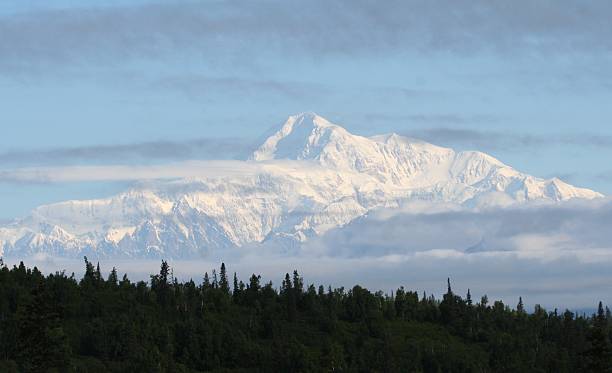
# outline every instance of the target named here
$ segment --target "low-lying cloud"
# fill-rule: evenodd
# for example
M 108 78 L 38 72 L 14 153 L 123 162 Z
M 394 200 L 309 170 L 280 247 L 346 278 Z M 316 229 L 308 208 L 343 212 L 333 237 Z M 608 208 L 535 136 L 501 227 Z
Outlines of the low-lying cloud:
M 609 288 L 612 277 L 609 270 L 611 262 L 605 261 L 585 263 L 566 258 L 559 258 L 548 261 L 520 256 L 510 253 L 497 255 L 477 254 L 461 256 L 407 255 L 347 257 L 343 256 L 297 255 L 272 255 L 256 251 L 251 251 L 243 255 L 224 253 L 202 260 L 170 260 L 174 275 L 183 280 L 193 279 L 199 283 L 205 273 L 219 267 L 221 262 L 225 262 L 230 273 L 236 272 L 240 279 L 246 280 L 252 273 L 261 274 L 264 282 L 271 281 L 278 288 L 285 274 L 297 270 L 305 277 L 306 283 L 321 284 L 349 288 L 358 283 L 373 290 L 382 290 L 389 294 L 400 286 L 439 297 L 446 291 L 446 279 L 450 276 L 455 293 L 464 295 L 469 288 L 475 300 L 486 294 L 490 300 L 500 299 L 512 306 L 516 305 L 520 295 L 529 308 L 538 303 L 550 309 L 593 309 L 599 300 L 612 304 Z M 158 273 L 160 262 L 156 260 L 117 260 L 107 259 L 100 261 L 103 271 L 108 272 L 113 266 L 121 273 L 127 273 L 130 279 L 148 281 L 150 274 Z M 82 276 L 84 266 L 81 260 L 61 259 L 40 257 L 36 258 L 20 258 L 30 265 L 36 265 L 48 274 L 62 269 Z M 7 263 L 16 264 L 19 260 L 8 258 Z
M 612 212 L 612 199 L 600 199 L 591 201 L 571 201 L 560 204 L 541 204 L 501 208 L 475 209 L 457 208 L 414 213 L 410 204 L 402 211 L 391 213 L 385 210 L 358 220 L 341 229 L 331 231 L 313 244 L 312 249 L 327 252 L 327 248 L 334 248 L 330 252 L 339 255 L 355 256 L 414 255 L 418 253 L 439 256 L 463 256 L 475 253 L 497 253 L 510 252 L 525 257 L 531 257 L 547 260 L 569 257 L 585 262 L 599 261 L 602 257 L 612 261 Z

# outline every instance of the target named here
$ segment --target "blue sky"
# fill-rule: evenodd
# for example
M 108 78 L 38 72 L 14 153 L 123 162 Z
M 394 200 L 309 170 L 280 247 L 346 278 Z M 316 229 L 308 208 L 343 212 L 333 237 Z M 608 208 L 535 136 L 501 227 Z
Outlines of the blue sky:
M 237 158 L 271 126 L 280 125 L 289 114 L 312 110 L 356 133 L 367 135 L 392 132 L 419 137 L 441 145 L 486 151 L 520 170 L 542 177 L 558 176 L 571 183 L 612 194 L 612 54 L 611 3 L 604 1 L 428 1 L 269 1 L 241 3 L 232 1 L 4 1 L 0 5 L 0 103 L 0 220 L 23 215 L 36 205 L 65 199 L 105 196 L 127 187 L 123 182 L 17 184 L 1 178 L 2 171 L 25 167 L 95 164 L 146 164 L 196 158 Z

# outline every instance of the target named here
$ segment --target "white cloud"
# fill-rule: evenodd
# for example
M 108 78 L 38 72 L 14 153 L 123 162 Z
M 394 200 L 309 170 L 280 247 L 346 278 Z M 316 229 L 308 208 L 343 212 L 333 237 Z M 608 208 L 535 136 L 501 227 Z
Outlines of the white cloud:
M 241 161 L 187 161 L 160 165 L 138 165 L 134 166 L 122 165 L 80 166 L 50 167 L 29 167 L 0 171 L 0 182 L 31 183 L 42 183 L 51 182 L 55 183 L 68 182 L 99 181 L 131 181 L 201 177 L 243 175 L 250 172 L 257 172 L 261 166 L 252 163 Z
M 515 252 L 525 257 L 548 259 L 571 256 L 588 262 L 590 250 L 599 250 L 597 255 L 601 256 L 601 250 L 609 250 L 612 257 L 612 232 L 609 228 L 612 224 L 612 199 L 600 199 L 591 201 L 572 201 L 560 204 L 537 204 L 500 208 L 473 209 L 444 205 L 440 206 L 434 205 L 429 211 L 425 206 L 411 205 L 406 209 L 374 213 L 341 229 L 334 230 L 312 243 L 313 251 L 324 252 L 329 246 L 336 255 L 360 256 L 367 255 L 377 256 L 393 254 L 410 254 L 418 252 L 431 252 L 450 253 L 456 251 L 471 253 L 484 252 Z

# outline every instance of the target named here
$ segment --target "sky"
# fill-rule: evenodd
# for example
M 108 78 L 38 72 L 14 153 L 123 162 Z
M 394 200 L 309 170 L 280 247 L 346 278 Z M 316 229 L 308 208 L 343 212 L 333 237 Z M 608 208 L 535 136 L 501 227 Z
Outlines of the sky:
M 417 0 L 260 1 L 40 0 L 4 0 L 0 2 L 0 223 L 27 215 L 33 207 L 57 201 L 111 196 L 133 184 L 135 175 L 110 173 L 126 165 L 147 175 L 178 163 L 193 170 L 201 160 L 242 160 L 270 129 L 279 127 L 289 115 L 312 110 L 356 134 L 370 135 L 393 132 L 461 150 L 483 150 L 521 171 L 545 178 L 556 176 L 572 184 L 612 194 L 612 38 L 612 2 L 604 0 L 571 1 Z M 350 285 L 358 274 L 368 286 L 390 290 L 403 279 L 426 291 L 444 291 L 446 275 L 453 276 L 459 289 L 484 292 L 514 301 L 520 294 L 552 306 L 589 307 L 597 297 L 611 301 L 607 288 L 611 260 L 609 198 L 595 204 L 477 214 L 459 210 L 414 215 L 410 212 L 361 221 L 308 244 L 312 255 L 299 260 L 311 280 Z M 272 259 L 245 256 L 231 262 L 247 276 L 258 269 L 270 278 L 294 268 L 297 258 Z M 491 258 L 486 252 L 467 255 L 461 251 L 484 237 L 480 246 L 506 247 L 510 254 Z M 78 167 L 97 167 L 97 176 L 88 181 L 70 177 Z M 199 274 L 207 263 L 178 263 L 185 276 Z M 54 170 L 55 177 L 31 177 L 15 181 L 13 174 L 42 175 Z M 58 264 L 43 257 L 41 266 L 53 270 Z M 135 264 L 124 264 L 134 272 Z
M 608 194 L 612 191 L 612 170 L 608 161 L 612 153 L 612 32 L 608 20 L 612 5 L 609 1 L 397 1 L 381 3 L 370 1 L 265 1 L 244 3 L 231 1 L 44 1 L 4 0 L 0 6 L 0 171 L 52 165 L 116 164 L 148 164 L 187 159 L 240 158 L 270 128 L 282 124 L 288 115 L 311 110 L 361 135 L 395 132 L 459 149 L 480 149 L 527 173 L 543 177 L 559 176 L 563 180 Z M 24 215 L 35 206 L 68 198 L 86 198 L 111 195 L 126 186 L 122 182 L 16 184 L 8 179 L 0 181 L 0 220 Z

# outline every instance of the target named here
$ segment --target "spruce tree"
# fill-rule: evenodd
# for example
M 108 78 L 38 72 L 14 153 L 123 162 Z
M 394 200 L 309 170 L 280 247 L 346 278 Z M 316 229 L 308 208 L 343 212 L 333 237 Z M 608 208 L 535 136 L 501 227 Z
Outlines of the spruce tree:
M 255 293 L 259 292 L 261 288 L 260 281 L 262 276 L 253 274 L 252 275 L 249 280 L 249 284 L 247 287 L 248 290 Z
M 112 270 L 109 275 L 106 283 L 112 287 L 116 287 L 118 283 L 118 277 L 117 272 L 115 267 L 113 267 Z
M 166 261 L 162 260 L 162 263 L 160 267 L 160 271 L 158 275 L 151 276 L 151 290 L 153 290 L 157 296 L 158 301 L 160 305 L 164 307 L 169 304 L 170 294 L 170 285 L 169 281 L 170 267 Z
M 220 269 L 220 275 L 219 286 L 223 293 L 227 295 L 229 295 L 229 283 L 226 271 L 226 268 L 224 263 L 222 263 Z
M 95 270 L 92 263 L 88 261 L 88 259 L 85 255 L 84 259 L 85 265 L 85 272 L 82 279 L 81 280 L 81 285 L 85 286 L 86 287 L 91 287 L 95 286 L 96 282 L 96 279 Z
M 284 301 L 287 314 L 287 319 L 290 321 L 295 321 L 297 311 L 296 292 L 293 286 L 294 284 L 291 280 L 290 275 L 286 272 L 285 278 L 282 285 L 281 292 Z M 296 276 L 297 272 L 294 272 L 294 280 L 300 276 Z M 293 281 L 296 282 L 299 284 L 299 281 Z
M 168 279 L 170 271 L 170 267 L 166 261 L 162 260 L 159 277 L 161 286 L 165 286 L 169 283 Z
M 131 283 L 126 273 L 125 272 L 120 283 L 120 286 L 125 287 L 129 287 L 129 286 Z
M 210 288 L 211 286 L 211 285 L 208 273 L 206 271 L 203 278 L 203 282 L 202 285 L 205 290 Z
M 304 284 L 303 280 L 299 275 L 297 271 L 298 270 L 294 270 L 293 275 L 293 288 L 298 296 L 299 296 L 303 293 L 304 289 Z
M 94 275 L 94 279 L 97 286 L 99 286 L 103 281 L 100 266 L 99 262 L 97 262 L 96 271 L 95 269 Z
M 286 273 L 285 278 L 282 283 L 281 293 L 288 293 L 292 288 L 292 284 L 291 279 L 288 273 Z
M 457 301 L 452 291 L 450 281 L 450 277 L 447 280 L 447 293 L 443 295 L 443 299 L 439 307 L 442 319 L 446 324 L 453 324 L 457 316 L 458 311 L 457 308 Z
M 26 306 L 19 320 L 19 343 L 18 348 L 20 365 L 24 372 L 45 372 L 55 369 L 59 371 L 66 371 L 69 366 L 71 353 L 67 338 L 60 323 L 59 314 L 51 307 L 51 301 L 45 291 L 42 281 L 33 289 L 31 301 Z
M 588 335 L 589 348 L 585 351 L 586 365 L 586 371 L 604 373 L 612 372 L 612 354 L 609 337 L 607 319 L 603 307 L 602 302 L 599 302 L 597 315 L 595 317 L 591 328 Z
M 212 287 L 216 289 L 220 286 L 219 285 L 218 277 L 217 273 L 215 269 L 213 269 L 212 272 Z
M 522 297 L 519 297 L 519 301 L 517 305 L 517 313 L 521 315 L 525 313 L 524 306 L 523 302 Z
M 233 288 L 232 295 L 235 302 L 236 302 L 240 294 L 240 287 L 236 272 L 234 272 L 233 279 Z
M 486 308 L 488 305 L 488 297 L 486 294 L 482 296 L 481 299 L 480 303 L 482 307 Z

